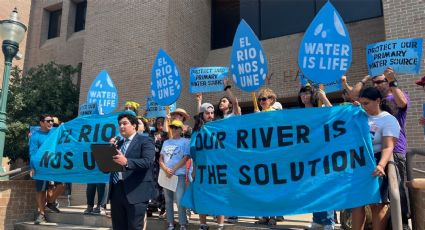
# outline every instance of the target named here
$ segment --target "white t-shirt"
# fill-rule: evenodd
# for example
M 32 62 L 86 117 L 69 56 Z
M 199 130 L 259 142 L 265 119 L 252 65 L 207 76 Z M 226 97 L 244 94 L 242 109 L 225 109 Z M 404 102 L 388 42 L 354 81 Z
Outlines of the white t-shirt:
M 396 118 L 387 112 L 384 111 L 379 114 L 375 116 L 372 116 L 368 115 L 368 122 L 372 139 L 372 142 L 374 153 L 381 152 L 382 148 L 382 137 L 387 137 L 389 136 L 398 138 L 400 133 L 400 126 Z

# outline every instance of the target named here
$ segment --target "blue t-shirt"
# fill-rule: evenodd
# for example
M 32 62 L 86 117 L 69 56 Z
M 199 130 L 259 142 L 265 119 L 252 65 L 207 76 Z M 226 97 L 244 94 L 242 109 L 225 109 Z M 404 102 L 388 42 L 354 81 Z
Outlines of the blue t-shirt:
M 49 136 L 49 132 L 50 131 L 46 132 L 40 130 L 36 130 L 31 136 L 29 142 L 29 148 L 30 158 L 36 154 L 39 148 L 40 148 L 47 138 L 48 134 Z M 30 167 L 33 168 L 34 168 L 31 161 L 30 162 Z
M 161 151 L 161 155 L 163 155 L 165 165 L 169 168 L 173 168 L 176 164 L 186 156 L 189 156 L 190 146 L 190 140 L 186 138 L 180 138 L 178 139 L 169 139 L 164 142 Z M 177 170 L 174 174 L 174 175 L 179 176 L 185 175 L 185 165 L 184 165 L 178 169 Z

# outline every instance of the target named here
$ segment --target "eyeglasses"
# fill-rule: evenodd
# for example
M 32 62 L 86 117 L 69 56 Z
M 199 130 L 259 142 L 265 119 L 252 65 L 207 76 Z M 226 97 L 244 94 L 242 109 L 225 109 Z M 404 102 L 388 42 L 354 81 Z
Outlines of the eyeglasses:
M 387 79 L 383 80 L 379 80 L 373 81 L 373 84 L 377 84 L 378 85 L 388 81 Z
M 260 97 L 259 96 L 258 101 L 266 101 L 267 99 L 271 99 L 271 97 Z
M 51 123 L 49 122 L 54 123 L 54 120 L 43 120 L 46 122 Z

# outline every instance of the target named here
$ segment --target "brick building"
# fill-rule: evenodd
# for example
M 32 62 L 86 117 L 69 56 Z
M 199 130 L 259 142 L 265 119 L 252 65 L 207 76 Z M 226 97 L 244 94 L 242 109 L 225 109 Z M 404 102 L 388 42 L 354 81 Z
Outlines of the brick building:
M 31 1 L 25 0 L 5 0 L 1 2 L 0 7 L 0 20 L 10 19 L 9 18 L 12 11 L 15 7 L 17 8 L 20 19 L 20 20 L 23 24 L 28 26 L 29 18 L 30 17 Z M 21 59 L 19 60 L 14 59 L 12 64 L 17 66 L 21 69 L 23 68 L 24 64 L 24 60 L 23 56 L 25 55 L 26 41 L 27 40 L 26 36 L 25 36 L 19 47 L 19 52 L 23 55 Z M 3 62 L 4 64 L 4 56 L 2 53 L 0 56 L 1 63 L 0 68 L 0 73 L 4 73 L 3 72 L 4 68 Z M 4 74 L 0 74 L 0 88 L 2 87 L 3 75 Z
M 262 41 L 269 63 L 269 72 L 274 74 L 269 85 L 278 95 L 279 100 L 286 108 L 295 105 L 299 84 L 296 78 L 299 45 L 305 31 L 315 14 L 326 1 L 322 0 L 284 1 L 260 0 L 185 0 L 175 1 L 125 0 L 121 1 L 113 0 L 104 1 L 98 0 L 32 0 L 25 61 L 25 69 L 50 61 L 66 64 L 83 66 L 80 78 L 80 104 L 85 102 L 88 90 L 93 80 L 102 69 L 107 70 L 118 88 L 120 110 L 126 100 L 134 100 L 144 105 L 146 98 L 149 94 L 151 68 L 159 48 L 163 48 L 175 61 L 183 78 L 183 90 L 177 106 L 185 108 L 192 116 L 196 110 L 194 106 L 195 98 L 189 94 L 188 85 L 189 68 L 197 66 L 229 66 L 232 40 L 239 20 L 244 17 Z M 380 41 L 401 38 L 425 37 L 425 2 L 421 0 L 336 0 L 332 1 L 345 21 L 351 37 L 353 52 L 351 68 L 347 73 L 349 83 L 353 84 L 361 79 L 367 72 L 365 48 L 368 44 Z M 399 84 L 402 89 L 408 91 L 411 99 L 411 106 L 408 113 L 407 128 L 409 147 L 424 148 L 425 144 L 422 127 L 418 126 L 418 120 L 421 115 L 425 92 L 413 82 L 425 74 L 423 62 L 420 75 L 398 75 Z M 234 92 L 241 102 L 243 109 L 248 112 L 252 106 L 250 94 L 235 89 Z M 204 95 L 204 101 L 217 103 L 221 93 Z M 339 95 L 331 94 L 331 100 L 339 100 Z M 425 162 L 418 161 L 424 169 Z

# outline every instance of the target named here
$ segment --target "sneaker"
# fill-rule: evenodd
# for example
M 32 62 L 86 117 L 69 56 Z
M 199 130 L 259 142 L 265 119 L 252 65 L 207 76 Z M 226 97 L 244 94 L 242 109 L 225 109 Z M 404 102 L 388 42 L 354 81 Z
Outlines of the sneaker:
M 230 218 L 229 216 L 226 222 L 229 223 L 233 224 L 238 222 L 238 217 L 232 216 Z
M 186 226 L 185 225 L 181 225 L 180 228 L 180 230 L 186 230 Z
M 84 212 L 85 215 L 92 214 L 93 214 L 93 206 L 88 206 L 86 210 Z
M 258 221 L 255 222 L 255 224 L 266 225 L 268 224 L 269 218 L 265 217 L 261 217 Z
M 174 225 L 169 225 L 167 229 L 168 230 L 174 230 L 175 229 Z
M 276 216 L 276 218 L 275 218 L 277 222 L 280 222 L 285 220 L 284 217 L 285 216 Z
M 273 225 L 271 226 L 276 225 L 276 219 L 274 218 L 270 218 L 267 224 L 268 225 Z
M 218 226 L 217 230 L 224 230 L 224 226 Z
M 106 213 L 103 207 L 99 206 L 98 206 L 92 211 L 93 213 L 94 214 L 105 215 Z
M 54 212 L 58 213 L 61 211 L 56 207 L 58 206 L 54 203 L 47 203 L 45 207 L 49 208 L 50 210 Z
M 46 223 L 47 222 L 46 218 L 44 214 L 39 213 L 37 217 L 34 222 L 34 224 L 38 225 L 42 223 Z
M 208 230 L 209 228 L 209 226 L 205 225 L 201 225 L 199 229 L 200 230 Z
M 309 229 L 314 230 L 318 230 L 323 228 L 323 225 L 316 223 L 313 222 L 309 227 Z

